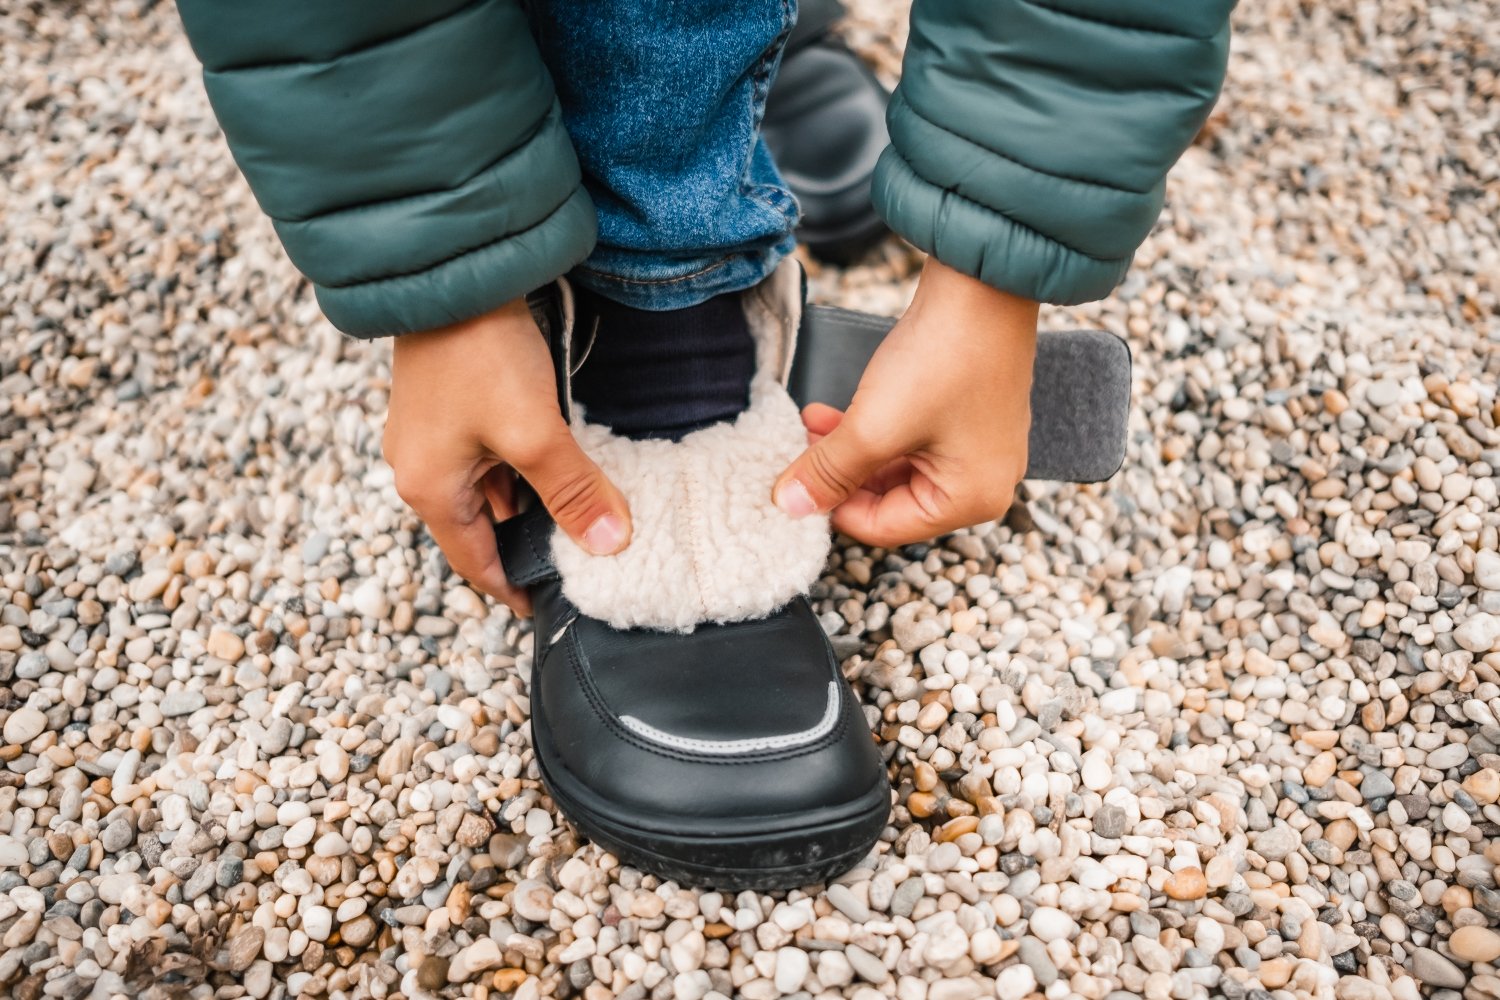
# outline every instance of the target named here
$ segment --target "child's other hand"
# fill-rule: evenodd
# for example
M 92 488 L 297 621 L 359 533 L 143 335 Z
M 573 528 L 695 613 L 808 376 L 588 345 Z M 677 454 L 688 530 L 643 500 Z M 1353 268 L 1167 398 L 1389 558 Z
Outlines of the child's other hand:
M 394 341 L 389 413 L 383 442 L 384 453 L 395 474 L 397 492 L 421 516 L 456 572 L 477 588 L 525 614 L 530 608 L 526 593 L 507 582 L 499 557 L 491 521 L 515 514 L 515 473 L 519 473 L 535 490 L 561 529 L 587 550 L 602 555 L 623 549 L 631 537 L 630 513 L 623 495 L 577 444 L 561 415 L 552 364 L 546 343 L 523 300 L 517 300 L 487 315 L 436 330 L 403 335 Z
M 1038 304 L 994 289 L 929 257 L 911 305 L 873 357 L 846 413 L 816 402 L 802 411 L 811 446 L 781 474 L 772 492 L 777 505 L 795 517 L 827 510 L 836 529 L 867 544 L 892 547 L 1000 517 L 1010 506 L 1026 465 Z

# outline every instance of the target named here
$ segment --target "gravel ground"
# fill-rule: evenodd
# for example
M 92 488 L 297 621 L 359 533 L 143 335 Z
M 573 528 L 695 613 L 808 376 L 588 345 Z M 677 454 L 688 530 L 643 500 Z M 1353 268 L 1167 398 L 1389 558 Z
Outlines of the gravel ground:
M 0 899 L 0 991 L 15 996 L 516 996 L 968 999 L 972 997 L 1500 997 L 1500 515 L 1496 515 L 1500 28 L 1491 2 L 1265 1 L 1242 5 L 1228 96 L 1173 178 L 1169 210 L 1115 299 L 1046 318 L 1128 333 L 1138 364 L 1137 407 L 1127 468 L 1103 488 L 1033 486 L 1005 522 L 891 552 L 841 545 L 814 596 L 882 739 L 899 803 L 876 855 L 836 884 L 778 895 L 698 893 L 642 875 L 573 836 L 539 788 L 527 739 L 530 632 L 459 584 L 395 494 L 378 446 L 387 390 L 387 347 L 342 341 L 320 317 L 224 152 L 169 5 L 81 4 L 14 3 L 0 13 Z M 915 257 L 890 243 L 852 271 L 816 273 L 819 298 L 894 313 L 910 292 Z M 899 68 L 900 4 L 862 0 L 848 36 L 889 77 Z

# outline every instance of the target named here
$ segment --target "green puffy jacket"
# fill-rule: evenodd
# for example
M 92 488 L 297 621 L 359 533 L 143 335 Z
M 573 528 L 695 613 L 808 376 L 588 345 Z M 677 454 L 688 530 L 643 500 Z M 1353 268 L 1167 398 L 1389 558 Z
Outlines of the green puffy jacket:
M 207 93 L 233 154 L 294 263 L 314 284 L 319 302 L 335 327 L 366 338 L 432 328 L 486 312 L 565 272 L 588 256 L 596 239 L 595 219 L 553 90 L 518 0 L 179 0 L 179 11 L 203 70 Z M 1166 173 L 1200 128 L 1217 96 L 1227 60 L 1229 0 L 915 0 L 902 78 L 888 113 L 892 144 L 877 167 L 875 205 L 896 232 L 949 265 L 1016 294 L 1056 304 L 1103 297 L 1118 283 L 1161 210 Z

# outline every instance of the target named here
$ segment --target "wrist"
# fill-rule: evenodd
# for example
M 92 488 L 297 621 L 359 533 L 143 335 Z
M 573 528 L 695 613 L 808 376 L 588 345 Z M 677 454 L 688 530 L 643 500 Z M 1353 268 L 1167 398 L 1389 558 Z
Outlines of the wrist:
M 467 338 L 471 336 L 513 329 L 532 322 L 530 310 L 523 296 L 508 302 L 495 309 L 471 318 L 428 330 L 403 334 L 395 338 L 393 350 L 396 355 L 409 354 L 445 343 Z
M 993 337 L 1000 337 L 1014 348 L 1026 351 L 1033 351 L 1040 303 L 996 288 L 938 261 L 935 257 L 927 257 L 911 305 L 912 311 L 963 329 L 983 328 Z

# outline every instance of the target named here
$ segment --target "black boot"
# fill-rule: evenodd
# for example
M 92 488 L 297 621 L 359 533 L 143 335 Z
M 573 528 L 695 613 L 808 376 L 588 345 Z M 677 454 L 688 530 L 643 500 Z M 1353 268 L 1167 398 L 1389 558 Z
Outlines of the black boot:
M 816 256 L 834 263 L 850 263 L 882 238 L 887 228 L 874 211 L 870 200 L 871 179 L 878 156 L 890 142 L 884 119 L 889 94 L 860 59 L 829 30 L 832 23 L 843 14 L 838 0 L 805 0 L 768 98 L 762 129 L 767 144 L 780 171 L 802 208 L 798 237 Z
M 558 808 L 579 830 L 629 863 L 666 878 L 734 890 L 783 888 L 825 881 L 867 857 L 887 822 L 892 794 L 868 723 L 804 594 L 823 566 L 828 546 L 826 519 L 790 520 L 770 503 L 770 488 L 781 467 L 805 444 L 795 406 L 783 388 L 800 311 L 800 270 L 790 260 L 761 287 L 745 293 L 745 311 L 757 331 L 758 367 L 744 414 L 670 441 L 628 439 L 596 425 L 575 422 L 575 434 L 631 501 L 635 535 L 617 557 L 590 557 L 559 532 L 539 505 L 497 526 L 499 550 L 509 580 L 527 589 L 534 606 L 534 656 L 531 678 L 531 735 L 540 775 Z M 560 308 L 541 318 L 562 374 L 574 370 L 566 289 Z M 766 328 L 779 325 L 779 343 L 772 343 Z M 573 402 L 563 375 L 562 404 Z

